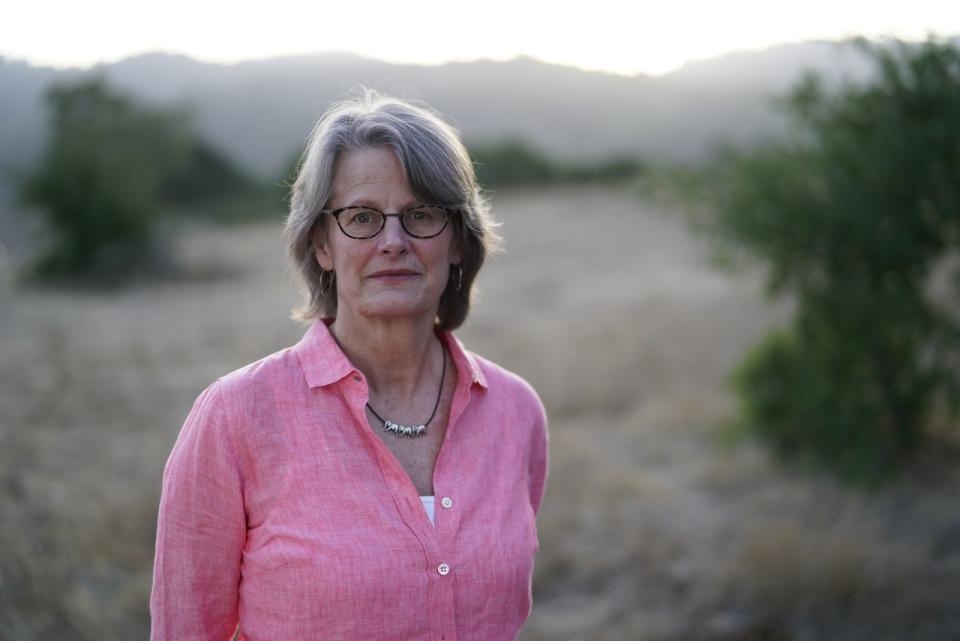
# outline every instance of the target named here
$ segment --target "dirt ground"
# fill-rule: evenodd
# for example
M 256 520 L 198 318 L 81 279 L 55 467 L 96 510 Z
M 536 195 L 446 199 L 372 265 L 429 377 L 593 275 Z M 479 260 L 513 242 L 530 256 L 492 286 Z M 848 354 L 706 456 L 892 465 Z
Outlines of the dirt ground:
M 551 419 L 551 468 L 547 494 L 539 519 L 541 550 L 537 560 L 533 613 L 521 636 L 522 641 L 559 640 L 960 640 L 960 466 L 943 446 L 923 453 L 903 481 L 868 495 L 779 467 L 757 445 L 723 440 L 717 426 L 736 409 L 724 378 L 744 349 L 789 313 L 788 305 L 763 303 L 758 272 L 727 274 L 709 265 L 705 243 L 690 232 L 682 215 L 646 203 L 626 190 L 566 189 L 496 194 L 494 203 L 508 249 L 480 273 L 481 299 L 459 336 L 470 348 L 525 376 L 540 391 Z M 296 341 L 304 330 L 287 318 L 299 294 L 286 270 L 280 221 L 239 228 L 185 228 L 180 253 L 188 277 L 109 291 L 19 288 L 0 277 L 0 613 L 0 639 L 96 639 L 100 641 L 147 638 L 149 627 L 148 598 L 161 470 L 195 395 L 217 376 Z M 0 255 L 0 272 L 16 265 L 10 240 Z

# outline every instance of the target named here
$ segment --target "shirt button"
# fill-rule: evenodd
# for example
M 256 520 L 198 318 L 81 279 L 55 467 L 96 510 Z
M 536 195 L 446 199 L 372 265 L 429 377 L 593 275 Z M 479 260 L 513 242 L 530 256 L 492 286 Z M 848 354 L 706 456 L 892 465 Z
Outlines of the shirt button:
M 441 576 L 445 576 L 450 572 L 450 568 L 448 564 L 444 563 L 443 563 L 438 566 L 437 570 L 438 572 Z
M 448 509 L 452 507 L 453 503 L 452 499 L 449 497 L 444 497 L 441 499 L 441 503 L 442 507 Z

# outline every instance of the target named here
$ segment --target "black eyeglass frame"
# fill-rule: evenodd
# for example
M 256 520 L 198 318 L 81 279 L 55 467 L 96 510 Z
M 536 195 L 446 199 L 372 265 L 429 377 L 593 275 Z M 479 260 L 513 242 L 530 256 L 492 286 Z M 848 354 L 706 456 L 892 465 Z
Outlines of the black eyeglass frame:
M 458 208 L 441 205 L 429 204 L 420 204 L 395 213 L 386 213 L 374 207 L 357 205 L 343 207 L 331 210 L 321 210 L 317 213 L 331 215 L 336 219 L 338 227 L 344 235 L 353 239 L 364 240 L 376 237 L 383 231 L 388 217 L 398 217 L 402 228 L 410 237 L 421 239 L 428 239 L 440 235 L 446 228 L 452 215 L 458 212 Z M 368 236 L 357 237 L 350 234 L 344 229 L 340 222 L 340 214 L 345 211 L 357 209 L 375 211 L 382 215 L 381 225 L 376 232 Z M 434 208 L 442 210 L 445 216 L 443 224 L 437 233 L 426 236 L 418 235 L 411 232 L 404 223 L 404 214 L 425 208 Z

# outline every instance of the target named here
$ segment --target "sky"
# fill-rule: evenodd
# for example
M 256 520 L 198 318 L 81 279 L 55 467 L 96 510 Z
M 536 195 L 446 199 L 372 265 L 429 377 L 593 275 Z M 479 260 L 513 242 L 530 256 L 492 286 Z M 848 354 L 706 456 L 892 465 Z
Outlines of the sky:
M 85 0 L 81 1 L 8 0 L 0 10 L 0 56 L 56 67 L 85 67 L 150 51 L 186 54 L 201 61 L 225 63 L 279 56 L 345 51 L 393 62 L 430 64 L 481 59 L 505 60 L 522 54 L 549 62 L 621 74 L 663 74 L 689 62 L 739 50 L 757 50 L 783 43 L 815 39 L 839 39 L 854 35 L 923 39 L 927 34 L 960 35 L 960 0 L 808 0 L 803 3 L 772 0 L 672 1 L 591 0 L 587 2 L 492 0 L 482 2 L 347 0 L 336 2 L 277 0 L 260 3 L 218 0 L 166 0 L 162 3 L 130 0 Z

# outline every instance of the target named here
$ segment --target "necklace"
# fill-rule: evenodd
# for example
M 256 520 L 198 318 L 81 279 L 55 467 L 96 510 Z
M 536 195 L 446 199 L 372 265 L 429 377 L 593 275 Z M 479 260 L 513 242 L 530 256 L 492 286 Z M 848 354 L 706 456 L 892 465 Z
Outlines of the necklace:
M 442 393 L 446 367 L 446 350 L 443 348 L 443 357 L 441 378 L 435 405 L 429 419 L 423 424 L 416 426 L 407 426 L 401 425 L 391 420 L 382 418 L 373 408 L 368 401 L 366 406 L 383 425 L 384 431 L 393 433 L 398 438 L 406 437 L 413 438 L 421 436 L 426 434 L 426 427 L 432 421 L 436 414 Z

